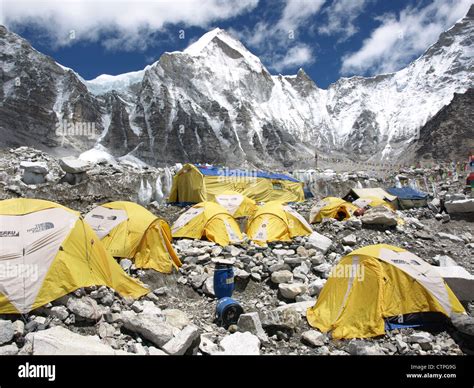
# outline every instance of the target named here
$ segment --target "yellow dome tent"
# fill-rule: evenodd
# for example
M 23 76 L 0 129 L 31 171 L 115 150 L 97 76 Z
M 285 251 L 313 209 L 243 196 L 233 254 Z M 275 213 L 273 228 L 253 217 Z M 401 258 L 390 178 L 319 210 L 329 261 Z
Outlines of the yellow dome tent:
M 369 246 L 355 250 L 345 257 L 332 269 L 332 273 L 322 290 L 314 307 L 307 309 L 307 317 L 309 324 L 323 332 L 332 331 L 332 338 L 363 338 L 383 335 L 385 331 L 385 318 L 428 312 L 437 312 L 449 317 L 451 313 L 463 313 L 464 309 L 451 290 L 434 268 L 415 255 L 401 248 L 381 244 Z
M 216 195 L 228 190 L 236 191 L 256 201 L 263 202 L 268 202 L 274 200 L 278 200 L 290 202 L 304 201 L 304 196 L 303 183 L 292 177 L 287 175 L 261 171 L 235 170 L 224 168 L 189 164 L 185 164 L 181 170 L 177 172 L 173 179 L 173 182 L 168 201 L 172 203 L 176 202 L 183 203 L 199 203 L 205 201 L 213 201 Z
M 277 241 L 288 241 L 297 236 L 304 236 L 312 233 L 312 228 L 302 216 L 289 206 L 283 202 L 277 201 L 272 201 L 260 207 L 254 215 L 249 220 L 247 230 L 248 237 L 255 242 L 262 245 L 268 242 Z
M 104 245 L 114 257 L 131 258 L 137 268 L 149 268 L 164 273 L 170 273 L 173 267 L 179 268 L 181 263 L 171 243 L 172 239 L 170 228 L 166 221 L 160 219 L 143 207 L 131 202 L 122 201 L 108 203 L 93 209 L 85 216 L 85 221 L 89 223 L 102 241 Z
M 53 202 L 33 199 L 11 199 L 0 201 L 0 313 L 5 314 L 27 313 L 79 288 L 102 285 L 110 287 L 123 296 L 139 297 L 148 293 L 147 289 L 126 274 L 104 247 L 99 238 L 81 217 L 79 213 Z
M 390 210 L 395 210 L 395 207 L 390 203 L 384 200 L 374 196 L 367 196 L 359 198 L 351 203 L 354 205 L 360 208 L 364 208 L 368 206 L 373 207 L 371 208 L 382 206 Z
M 234 218 L 249 217 L 253 215 L 257 211 L 258 207 L 255 201 L 237 192 L 229 190 L 215 196 L 215 202 L 225 208 Z
M 224 207 L 216 203 L 210 202 L 202 202 L 195 205 L 189 209 L 176 220 L 172 227 L 173 237 L 178 238 L 200 239 L 205 238 L 222 246 L 226 246 L 233 243 L 241 242 L 243 238 L 238 225 L 235 220 Z
M 318 223 L 325 219 L 332 218 L 345 220 L 351 217 L 354 212 L 358 207 L 342 199 L 334 197 L 326 197 L 315 204 L 312 208 L 310 212 L 310 223 Z

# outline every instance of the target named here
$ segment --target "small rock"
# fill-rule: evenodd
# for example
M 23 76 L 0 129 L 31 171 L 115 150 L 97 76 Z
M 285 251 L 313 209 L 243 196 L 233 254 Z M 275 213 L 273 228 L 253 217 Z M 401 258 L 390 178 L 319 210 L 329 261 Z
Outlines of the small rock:
M 325 338 L 326 338 L 324 334 L 318 331 L 314 330 L 307 330 L 309 331 L 305 331 L 302 335 L 302 342 L 312 347 L 316 347 L 323 346 L 325 343 Z
M 324 254 L 328 251 L 332 244 L 332 240 L 331 239 L 316 232 L 313 232 L 308 238 L 306 245 L 305 243 L 305 248 L 310 249 L 315 249 Z
M 153 293 L 158 296 L 166 296 L 168 292 L 168 288 L 166 287 L 161 287 L 159 288 L 154 290 Z
M 13 344 L 3 345 L 5 346 L 0 346 L 0 356 L 5 355 L 14 355 L 18 354 L 19 349 L 16 343 L 11 343 Z
M 234 333 L 238 332 L 238 326 L 234 324 L 233 324 L 229 326 L 228 329 L 228 330 L 230 333 Z
M 248 332 L 242 333 L 238 332 L 233 334 L 228 335 L 220 342 L 220 346 L 223 350 L 222 354 L 227 355 L 260 355 L 260 341 L 258 337 Z
M 287 270 L 283 270 L 281 271 L 277 271 L 272 273 L 271 277 L 271 281 L 276 284 L 284 283 L 288 283 L 292 281 L 293 279 L 293 273 Z
M 173 338 L 164 345 L 162 349 L 167 353 L 171 355 L 182 355 L 186 353 L 186 352 L 197 338 L 199 337 L 199 330 L 196 326 L 192 325 L 188 325 L 182 330 Z
M 313 271 L 325 278 L 328 278 L 330 274 L 332 267 L 332 265 L 328 263 L 324 263 L 313 267 Z
M 214 297 L 215 296 L 214 287 L 214 281 L 213 276 L 209 276 L 205 281 L 203 285 L 202 290 L 206 295 Z
M 272 252 L 279 260 L 286 258 L 287 256 L 291 256 L 295 254 L 295 251 L 293 250 L 281 249 L 273 249 Z
M 463 239 L 454 235 L 442 232 L 438 232 L 437 235 L 438 237 L 442 239 L 446 239 L 456 243 L 462 243 L 464 242 Z
M 396 226 L 398 222 L 398 217 L 395 213 L 383 207 L 374 207 L 376 208 L 371 208 L 365 212 L 365 213 L 361 218 L 362 224 L 373 225 L 392 226 Z
M 137 314 L 131 311 L 123 311 L 121 314 L 120 319 L 123 323 L 124 328 L 133 332 L 135 332 L 152 342 L 159 347 L 161 347 L 167 343 L 173 336 L 173 327 L 167 323 L 163 321 L 161 317 L 151 314 L 143 313 Z
M 292 268 L 288 265 L 283 263 L 284 264 L 274 264 L 269 267 L 269 272 L 271 273 L 280 271 L 284 270 L 288 270 L 288 271 Z
M 236 257 L 240 255 L 242 251 L 238 248 L 234 246 L 230 245 L 226 247 L 226 249 L 230 254 L 232 257 Z
M 380 347 L 375 345 L 370 345 L 365 342 L 365 341 L 354 340 L 349 343 L 349 344 L 347 348 L 347 352 L 352 355 L 383 355 L 384 353 Z
M 70 298 L 67 303 L 68 310 L 75 314 L 76 318 L 80 318 L 84 320 L 90 320 L 97 321 L 101 318 L 103 313 L 103 309 L 99 306 L 95 300 L 91 298 L 86 296 L 79 299 L 77 298 Z
M 357 238 L 354 234 L 350 234 L 346 236 L 342 239 L 342 241 L 343 245 L 352 246 L 353 246 L 357 244 Z
M 252 280 L 253 280 L 257 282 L 261 282 L 262 278 L 260 274 L 255 272 L 252 272 L 250 276 L 251 276 Z
M 165 320 L 168 324 L 181 330 L 190 324 L 190 321 L 187 315 L 187 314 L 180 310 L 176 309 L 167 309 L 163 311 L 163 315 L 165 316 Z
M 110 306 L 112 305 L 114 301 L 114 297 L 112 293 L 106 293 L 100 300 L 101 304 L 105 305 L 106 306 Z
M 263 342 L 268 342 L 268 338 L 262 326 L 259 316 L 257 312 L 253 312 L 240 315 L 237 325 L 240 332 L 249 332 L 256 335 Z
M 308 287 L 308 289 L 309 295 L 314 296 L 319 296 L 320 293 L 326 282 L 326 280 L 324 279 L 317 278 L 317 279 L 310 283 Z
M 301 283 L 296 283 L 288 284 L 282 283 L 284 284 L 279 284 L 279 290 L 282 296 L 287 299 L 294 300 L 297 295 L 303 294 L 307 292 L 308 291 L 307 286 Z
M 8 320 L 0 320 L 0 345 L 2 345 L 9 342 L 13 339 L 15 333 L 15 329 L 12 322 Z
M 457 330 L 465 335 L 469 336 L 473 338 L 474 338 L 474 319 L 473 317 L 466 314 L 452 314 L 451 317 L 451 321 L 453 325 Z
M 75 158 L 70 156 L 71 157 L 66 157 L 62 158 L 59 160 L 59 164 L 62 170 L 68 173 L 75 174 L 77 174 L 85 172 L 91 168 L 90 164 L 80 159 Z
M 86 336 L 74 333 L 60 326 L 41 331 L 27 334 L 25 338 L 26 340 L 25 345 L 22 349 L 22 354 L 45 355 L 106 355 L 127 354 L 126 352 L 114 350 L 113 348 L 101 342 L 98 336 Z
M 419 344 L 422 350 L 431 350 L 432 348 L 432 343 L 434 339 L 432 335 L 430 333 L 419 331 L 421 332 L 416 332 L 412 334 L 408 337 L 408 342 L 414 344 Z
M 106 322 L 102 322 L 98 325 L 97 332 L 100 338 L 104 339 L 111 338 L 115 335 L 116 331 L 115 327 L 110 324 Z
M 23 336 L 25 332 L 25 323 L 21 320 L 17 320 L 13 322 L 14 334 L 17 336 Z
M 307 249 L 303 246 L 299 246 L 296 250 L 296 252 L 299 256 L 304 257 L 304 258 L 309 257 L 309 253 Z
M 132 267 L 133 263 L 131 260 L 127 259 L 124 259 L 120 260 L 120 265 L 124 271 L 126 271 L 130 269 Z
M 55 306 L 50 309 L 50 315 L 60 320 L 60 321 L 64 321 L 69 315 L 69 313 L 66 307 L 62 306 Z
M 236 279 L 237 278 L 244 280 L 250 277 L 250 273 L 244 270 L 236 268 L 234 271 L 234 275 Z
M 200 339 L 199 350 L 203 353 L 213 355 L 211 354 L 216 354 L 220 353 L 218 345 L 213 342 L 211 336 L 213 335 L 209 334 L 201 334 Z

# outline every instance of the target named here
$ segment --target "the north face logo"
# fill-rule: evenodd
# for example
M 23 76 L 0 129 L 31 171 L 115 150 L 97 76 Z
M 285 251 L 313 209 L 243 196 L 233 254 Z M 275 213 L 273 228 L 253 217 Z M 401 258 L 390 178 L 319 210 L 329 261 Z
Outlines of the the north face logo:
M 19 231 L 9 230 L 5 231 L 0 231 L 0 238 L 3 237 L 19 237 Z
M 27 232 L 32 233 L 36 233 L 40 232 L 54 228 L 54 224 L 50 222 L 45 222 L 43 223 L 37 224 L 32 228 L 28 229 Z

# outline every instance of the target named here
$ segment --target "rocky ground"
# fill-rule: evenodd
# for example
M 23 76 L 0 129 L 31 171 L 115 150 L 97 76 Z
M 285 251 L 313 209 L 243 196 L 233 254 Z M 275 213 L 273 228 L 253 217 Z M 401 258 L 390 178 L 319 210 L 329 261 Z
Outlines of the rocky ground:
M 458 355 L 472 352 L 473 325 L 469 318 L 440 332 L 429 332 L 410 329 L 394 330 L 379 338 L 360 340 L 333 340 L 329 335 L 313 329 L 308 325 L 305 314 L 307 308 L 313 306 L 333 266 L 348 252 L 370 244 L 385 243 L 406 248 L 435 266 L 448 256 L 473 274 L 474 270 L 474 225 L 471 221 L 451 218 L 446 214 L 435 213 L 434 207 L 404 211 L 375 213 L 341 222 L 330 220 L 314 226 L 315 233 L 308 237 L 299 237 L 288 243 L 271 243 L 267 248 L 248 243 L 223 248 L 207 241 L 178 240 L 173 243 L 184 265 L 179 271 L 167 276 L 151 270 L 137 270 L 129 259 L 119 262 L 123 268 L 150 288 L 150 293 L 139 301 L 123 298 L 104 286 L 78 290 L 25 316 L 2 316 L 0 320 L 0 354 L 174 354 L 204 354 L 343 355 L 385 354 L 390 355 Z M 233 259 L 236 289 L 233 296 L 242 306 L 245 312 L 237 324 L 225 329 L 215 323 L 215 300 L 213 286 L 214 258 Z M 20 182 L 19 175 L 8 174 L 12 159 L 3 155 L 9 162 L 4 164 L 0 185 L 1 198 L 35 195 L 35 188 Z M 151 201 L 147 206 L 149 210 L 171 223 L 186 209 Z M 80 188 L 73 185 L 71 190 L 80 206 L 77 210 L 85 211 L 102 198 L 81 196 Z M 316 199 L 293 205 L 306 219 Z M 468 313 L 473 314 L 473 302 L 464 304 Z M 11 191 L 12 179 L 16 179 L 18 191 Z M 36 186 L 43 195 L 48 183 Z M 374 218 L 383 219 L 377 226 L 369 221 Z M 66 186 L 62 195 L 67 196 Z M 112 195 L 120 197 L 117 191 Z

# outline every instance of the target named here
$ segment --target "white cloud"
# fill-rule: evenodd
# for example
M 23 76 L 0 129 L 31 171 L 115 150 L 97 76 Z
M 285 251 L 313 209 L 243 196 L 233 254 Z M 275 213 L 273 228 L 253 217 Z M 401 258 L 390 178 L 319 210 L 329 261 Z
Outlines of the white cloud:
M 400 69 L 415 57 L 421 54 L 432 44 L 436 42 L 440 34 L 451 26 L 466 14 L 471 4 L 471 0 L 435 0 L 423 8 L 407 7 L 401 11 L 399 15 L 388 14 L 381 18 L 382 22 L 363 43 L 361 49 L 343 57 L 341 73 L 346 74 L 370 74 L 392 72 Z
M 261 55 L 263 61 L 271 70 L 282 71 L 286 69 L 294 69 L 315 62 L 315 57 L 313 50 L 309 46 L 298 41 L 298 31 L 306 27 L 313 17 L 320 11 L 326 0 L 282 0 L 283 6 L 281 14 L 278 20 L 272 24 L 268 22 L 259 22 L 250 29 L 245 29 L 238 31 L 234 29 L 230 30 L 232 34 L 240 39 L 250 47 L 258 49 Z
M 280 71 L 288 68 L 301 67 L 313 63 L 315 59 L 313 52 L 309 46 L 303 44 L 300 44 L 289 49 L 287 53 L 282 57 L 275 58 L 273 62 L 273 69 Z
M 138 0 L 134 1 L 98 0 L 2 0 L 3 14 L 0 18 L 0 23 L 9 26 L 34 25 L 46 31 L 53 44 L 59 46 L 68 45 L 78 40 L 99 41 L 107 48 L 126 48 L 146 45 L 155 32 L 164 30 L 168 24 L 176 24 L 185 26 L 196 26 L 206 28 L 212 23 L 228 19 L 249 11 L 257 6 L 259 0 Z M 70 40 L 70 33 L 74 29 L 76 40 Z
M 318 28 L 318 30 L 321 34 L 328 35 L 338 34 L 342 36 L 340 40 L 344 40 L 355 34 L 358 30 L 355 24 L 355 20 L 361 15 L 367 5 L 371 0 L 334 0 L 329 7 L 325 8 L 324 12 L 327 17 L 327 22 Z
M 325 0 L 286 0 L 286 4 L 281 17 L 276 26 L 276 29 L 283 32 L 287 32 L 299 28 L 303 24 L 313 15 L 319 12 L 319 11 L 325 2 Z

